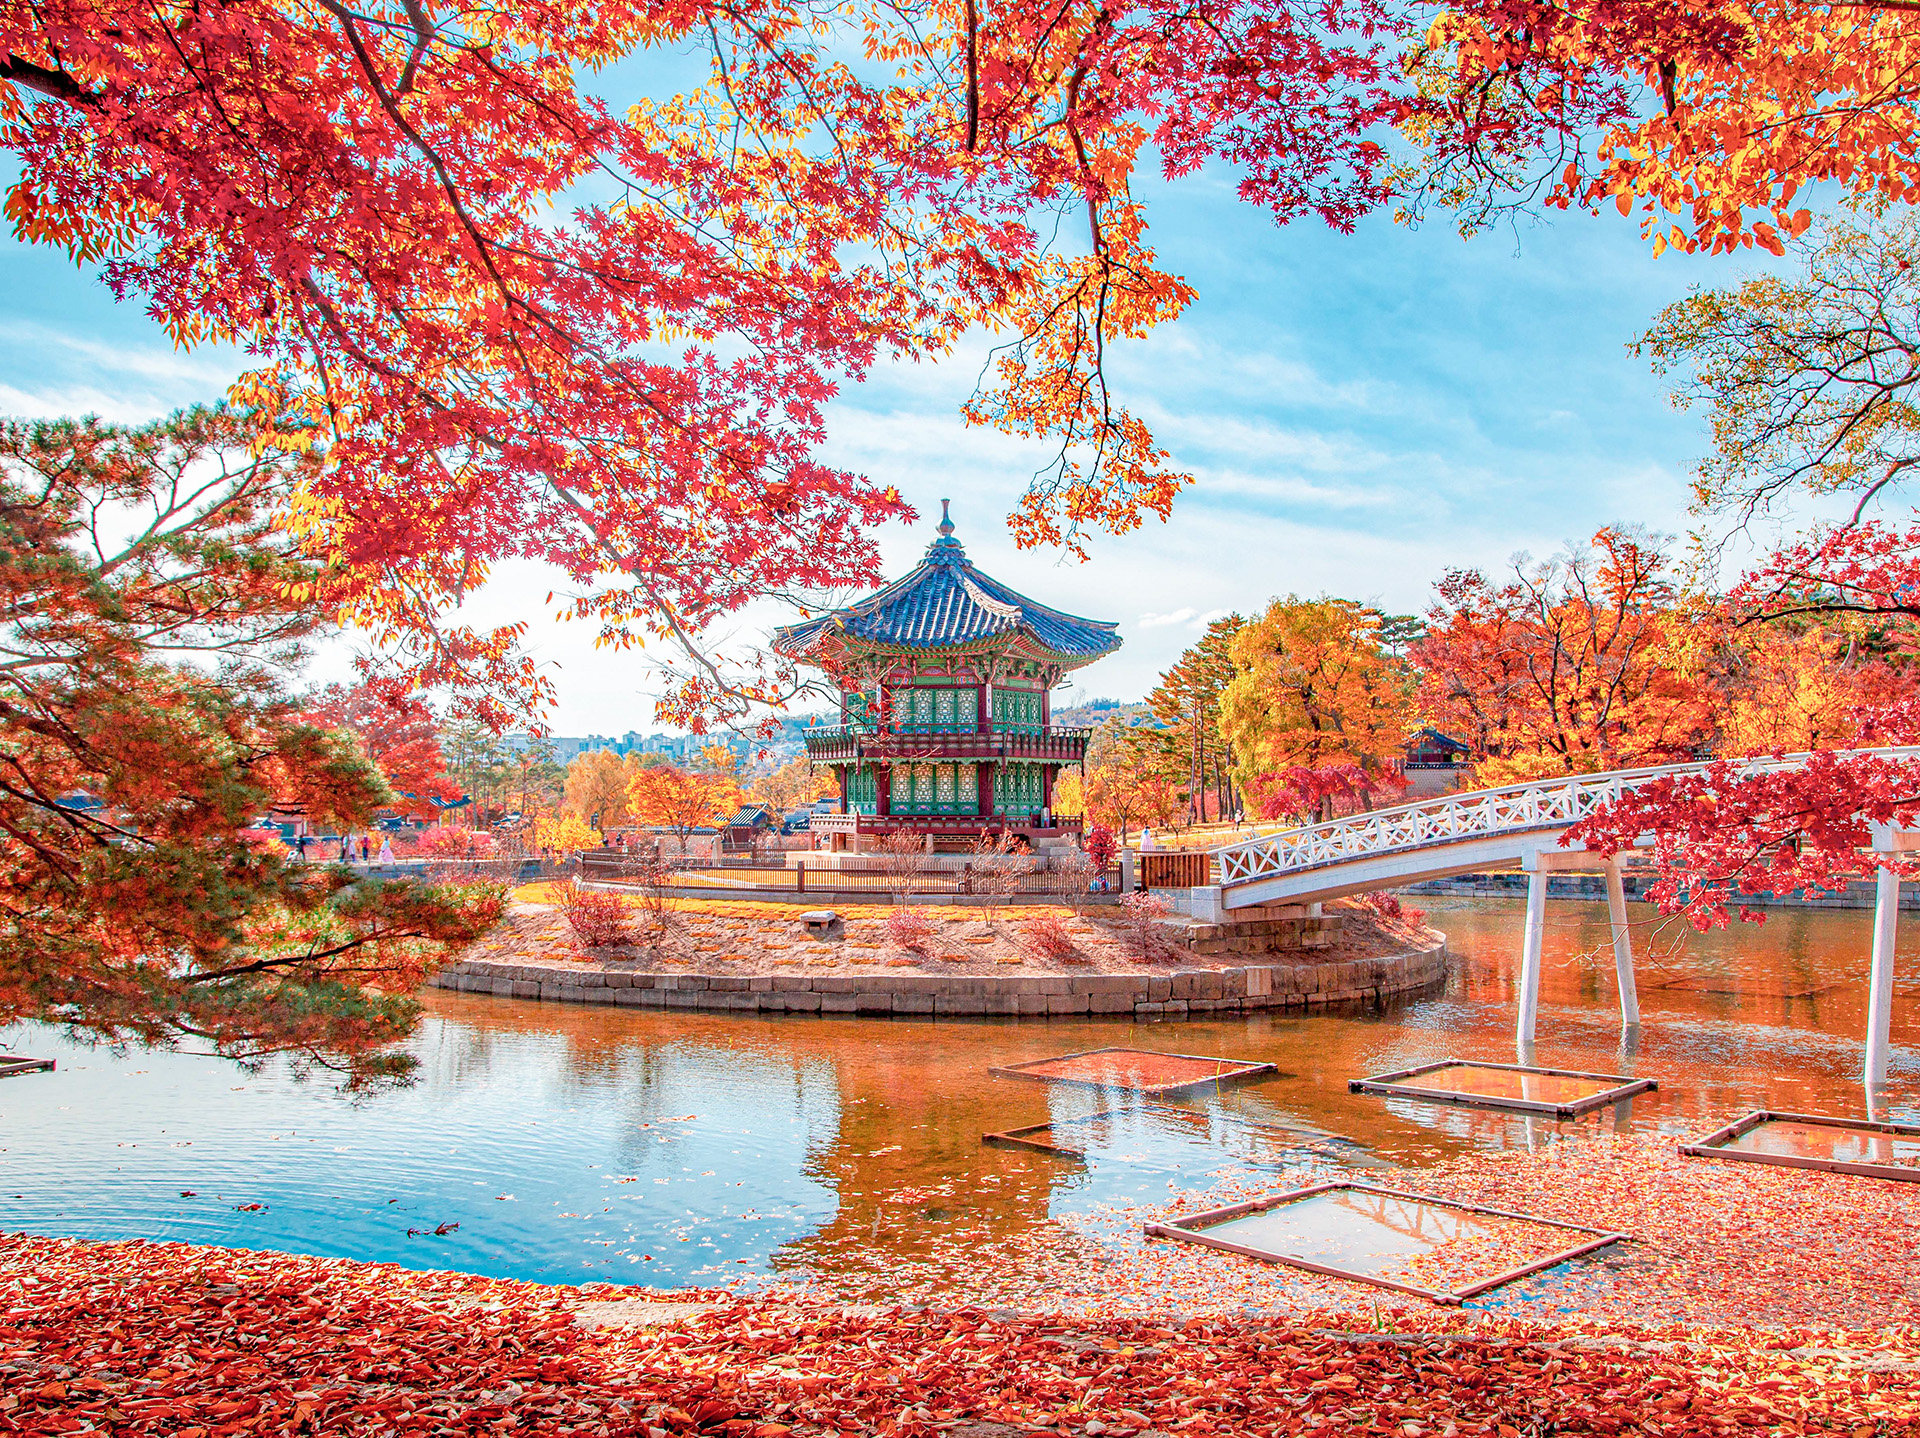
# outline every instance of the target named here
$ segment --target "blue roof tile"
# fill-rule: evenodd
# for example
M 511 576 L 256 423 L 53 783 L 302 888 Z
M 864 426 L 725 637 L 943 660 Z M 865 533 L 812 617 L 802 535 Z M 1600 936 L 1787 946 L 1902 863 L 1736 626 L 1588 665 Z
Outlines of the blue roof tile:
M 977 570 L 966 557 L 943 511 L 940 533 L 919 565 L 904 577 L 847 606 L 802 623 L 775 630 L 774 647 L 784 654 L 804 658 L 833 633 L 883 649 L 932 651 L 968 645 L 1001 636 L 1024 635 L 1040 647 L 1067 660 L 1089 661 L 1121 647 L 1116 624 L 1068 615 L 1031 600 Z

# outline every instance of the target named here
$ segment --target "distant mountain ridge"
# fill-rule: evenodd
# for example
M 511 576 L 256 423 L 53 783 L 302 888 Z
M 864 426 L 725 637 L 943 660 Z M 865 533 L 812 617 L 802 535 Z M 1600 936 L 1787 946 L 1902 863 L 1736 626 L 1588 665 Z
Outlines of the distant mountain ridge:
M 1151 721 L 1151 712 L 1144 702 L 1125 702 L 1107 698 L 1099 698 L 1066 708 L 1054 708 L 1051 713 L 1051 722 L 1057 726 L 1093 728 L 1111 718 L 1118 718 L 1131 726 Z

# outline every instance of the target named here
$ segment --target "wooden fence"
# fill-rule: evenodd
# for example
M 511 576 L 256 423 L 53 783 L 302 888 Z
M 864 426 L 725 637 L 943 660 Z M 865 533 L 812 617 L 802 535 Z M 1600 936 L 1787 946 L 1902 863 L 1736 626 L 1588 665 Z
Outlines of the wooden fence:
M 1202 887 L 1211 884 L 1211 854 L 1205 851 L 1148 852 L 1138 855 L 1138 885 L 1141 889 Z

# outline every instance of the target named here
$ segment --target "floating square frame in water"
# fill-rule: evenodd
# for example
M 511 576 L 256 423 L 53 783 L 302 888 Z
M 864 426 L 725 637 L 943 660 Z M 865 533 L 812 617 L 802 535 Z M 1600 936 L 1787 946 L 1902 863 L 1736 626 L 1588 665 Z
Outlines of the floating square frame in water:
M 1198 1111 L 1148 1103 L 1135 1109 L 1107 1110 L 1076 1117 L 1049 1121 L 981 1135 L 983 1144 L 1022 1148 L 1085 1163 L 1087 1151 L 1041 1140 L 1038 1135 L 1139 1115 L 1156 1113 L 1187 1118 L 1204 1119 L 1209 1116 Z M 1239 1127 L 1264 1133 L 1298 1136 L 1306 1147 L 1316 1143 L 1352 1143 L 1342 1136 L 1236 1118 L 1231 1121 Z
M 1709 1134 L 1678 1146 L 1678 1151 L 1685 1155 L 1766 1164 L 1901 1181 L 1920 1182 L 1920 1166 L 1746 1151 L 1722 1146 L 1772 1122 L 1791 1123 L 1870 1134 L 1879 1134 L 1920 1142 L 1920 1125 L 1766 1110 L 1755 1110 Z
M 37 1059 L 21 1055 L 0 1053 L 0 1077 L 39 1071 L 53 1071 L 56 1067 L 55 1060 Z
M 1217 1057 L 1167 1053 L 1120 1046 L 1113 1046 L 989 1068 L 990 1075 L 1097 1088 L 1117 1089 L 1155 1097 L 1166 1097 L 1278 1073 L 1277 1065 L 1269 1063 L 1245 1063 Z M 1158 1083 L 1120 1082 L 1071 1071 L 1076 1061 L 1096 1060 L 1109 1055 L 1131 1055 L 1141 1059 L 1163 1061 L 1169 1081 Z M 1191 1074 L 1175 1078 L 1180 1065 L 1214 1065 L 1213 1074 Z M 1097 1068 L 1097 1064 L 1081 1064 L 1083 1071 Z
M 1348 1082 L 1350 1091 L 1396 1096 L 1529 1113 L 1568 1119 L 1657 1088 L 1655 1080 L 1487 1061 L 1452 1059 Z M 1601 1090 L 1564 1102 L 1484 1094 L 1426 1085 L 1413 1081 L 1444 1070 L 1465 1068 L 1493 1070 L 1535 1077 L 1583 1080 L 1608 1085 Z
M 1361 1282 L 1420 1297 L 1437 1304 L 1455 1306 L 1476 1295 L 1618 1242 L 1631 1239 L 1634 1235 L 1345 1180 L 1320 1183 L 1262 1199 L 1201 1212 L 1169 1224 L 1145 1224 L 1146 1236 L 1181 1240 L 1351 1281 Z M 1209 1236 L 1204 1229 L 1337 1190 L 1372 1194 L 1446 1209 L 1501 1218 L 1588 1235 L 1588 1240 L 1450 1291 L 1432 1289 L 1254 1246 Z

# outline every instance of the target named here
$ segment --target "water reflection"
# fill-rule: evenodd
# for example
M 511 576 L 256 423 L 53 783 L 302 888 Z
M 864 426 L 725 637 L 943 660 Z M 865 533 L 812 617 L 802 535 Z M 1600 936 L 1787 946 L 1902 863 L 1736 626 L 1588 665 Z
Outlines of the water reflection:
M 432 991 L 415 1047 L 423 1062 L 415 1087 L 354 1102 L 274 1068 L 253 1076 L 214 1060 L 179 1054 L 114 1055 L 69 1047 L 39 1032 L 9 1043 L 62 1060 L 59 1073 L 0 1080 L 0 1222 L 29 1231 L 229 1243 L 533 1277 L 698 1286 L 749 1275 L 887 1271 L 1027 1231 L 1069 1211 L 1196 1186 L 1237 1163 L 1288 1179 L 1357 1157 L 1372 1165 L 1421 1164 L 1476 1148 L 1532 1147 L 1631 1128 L 1690 1133 L 1752 1107 L 1858 1115 L 1870 915 L 1863 912 L 1777 912 L 1767 925 L 1687 938 L 1686 953 L 1641 962 L 1641 1029 L 1619 1028 L 1604 904 L 1550 904 L 1536 1063 L 1657 1078 L 1659 1090 L 1572 1122 L 1347 1092 L 1348 1079 L 1453 1058 L 1510 1059 L 1522 905 L 1477 899 L 1430 906 L 1458 958 L 1445 990 L 1379 1010 L 1169 1024 L 948 1022 L 734 1016 L 562 1007 Z M 1108 1123 L 1079 1161 L 982 1145 L 983 1133 L 1123 1108 L 1138 1097 L 990 1077 L 987 1069 L 1105 1045 L 1146 1046 L 1278 1065 L 1279 1077 L 1163 1105 L 1186 1116 Z M 1911 923 L 1897 971 L 1892 1082 L 1876 1095 L 1877 1116 L 1913 1120 L 1920 1090 Z M 1253 1125 L 1340 1136 L 1344 1146 L 1255 1140 Z

